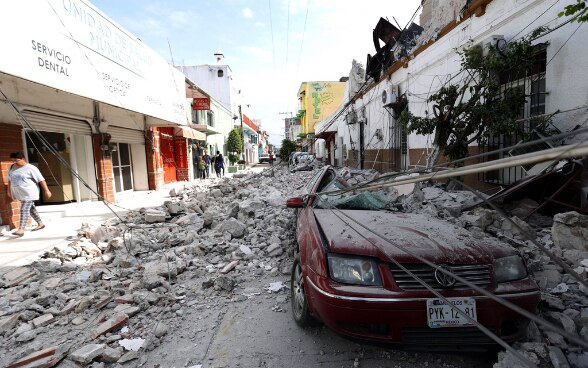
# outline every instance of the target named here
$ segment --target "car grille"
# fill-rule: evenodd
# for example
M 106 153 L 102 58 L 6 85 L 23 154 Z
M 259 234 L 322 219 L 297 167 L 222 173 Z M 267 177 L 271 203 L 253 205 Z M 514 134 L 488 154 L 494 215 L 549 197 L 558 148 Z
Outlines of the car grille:
M 476 327 L 463 327 L 441 328 L 434 329 L 425 327 L 423 328 L 402 328 L 401 334 L 403 344 L 421 346 L 430 348 L 432 344 L 436 346 L 443 345 L 465 345 L 467 346 L 479 344 L 494 344 L 493 340 L 482 332 Z M 489 327 L 489 330 L 496 334 L 496 329 Z
M 490 271 L 488 265 L 447 265 L 450 271 L 468 281 L 480 287 L 487 287 L 491 282 Z M 460 288 L 470 288 L 457 280 L 452 287 L 444 287 L 435 279 L 435 269 L 425 264 L 403 264 L 403 266 L 426 283 L 435 289 Z M 390 269 L 394 277 L 396 283 L 399 288 L 405 290 L 427 290 L 422 284 L 396 265 L 391 265 Z

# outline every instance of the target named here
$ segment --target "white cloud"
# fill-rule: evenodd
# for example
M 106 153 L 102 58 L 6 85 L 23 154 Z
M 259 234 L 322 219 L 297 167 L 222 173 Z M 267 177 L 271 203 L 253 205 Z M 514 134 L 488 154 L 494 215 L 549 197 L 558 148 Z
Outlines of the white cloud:
M 247 7 L 242 10 L 242 15 L 244 18 L 251 19 L 254 17 L 253 11 L 249 8 Z

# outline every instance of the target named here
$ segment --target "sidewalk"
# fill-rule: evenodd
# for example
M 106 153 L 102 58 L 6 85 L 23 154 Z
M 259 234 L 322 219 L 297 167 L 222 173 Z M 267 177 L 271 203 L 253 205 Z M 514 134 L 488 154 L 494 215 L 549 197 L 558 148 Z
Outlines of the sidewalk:
M 169 193 L 172 188 L 179 189 L 192 187 L 196 183 L 203 184 L 207 187 L 215 184 L 219 181 L 215 178 L 203 180 L 199 179 L 191 182 L 179 182 L 167 184 L 161 189 L 156 191 L 136 191 L 125 194 L 114 204 L 108 208 L 103 202 L 88 202 L 41 206 L 37 207 L 46 228 L 36 232 L 26 231 L 22 238 L 14 238 L 5 230 L 0 238 L 0 271 L 7 267 L 19 266 L 30 263 L 36 259 L 45 251 L 57 246 L 69 244 L 68 237 L 77 235 L 82 223 L 89 223 L 98 225 L 114 215 L 111 209 L 118 214 L 123 214 L 129 210 L 136 210 L 142 208 L 161 206 L 165 201 L 170 199 Z M 239 173 L 259 172 L 268 166 L 248 167 Z M 226 174 L 226 178 L 231 178 L 233 174 Z

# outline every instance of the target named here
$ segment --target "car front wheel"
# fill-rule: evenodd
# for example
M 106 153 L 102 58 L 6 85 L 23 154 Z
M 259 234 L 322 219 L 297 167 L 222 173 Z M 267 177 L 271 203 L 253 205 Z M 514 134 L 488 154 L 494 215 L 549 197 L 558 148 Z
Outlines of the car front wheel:
M 291 275 L 291 298 L 293 318 L 299 326 L 304 327 L 311 325 L 312 321 L 312 317 L 310 314 L 306 298 L 304 280 L 300 263 L 300 258 L 297 254 L 293 263 Z

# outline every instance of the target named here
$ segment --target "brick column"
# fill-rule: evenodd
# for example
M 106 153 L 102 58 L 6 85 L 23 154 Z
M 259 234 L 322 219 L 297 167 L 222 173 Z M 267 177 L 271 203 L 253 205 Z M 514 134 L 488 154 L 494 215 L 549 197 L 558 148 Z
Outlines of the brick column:
M 101 134 L 93 134 L 92 137 L 94 156 L 96 161 L 97 183 L 98 192 L 107 202 L 115 202 L 114 192 L 115 193 L 113 180 L 114 178 L 112 163 L 111 157 L 106 157 L 103 150 L 101 148 L 102 143 L 103 143 Z
M 160 134 L 156 127 L 153 127 L 146 131 L 146 146 L 145 144 L 147 162 L 148 176 L 148 184 L 150 190 L 157 190 L 163 187 L 164 183 L 164 179 L 163 162 L 160 151 Z
M 2 143 L 0 145 L 0 224 L 5 225 L 10 225 L 11 228 L 15 228 L 18 223 L 20 208 L 20 202 L 10 200 L 7 195 L 8 187 L 8 172 L 12 164 L 10 157 L 10 153 L 20 151 L 24 151 L 24 146 L 21 133 L 22 129 L 20 125 L 6 124 L 0 122 L 0 135 Z

